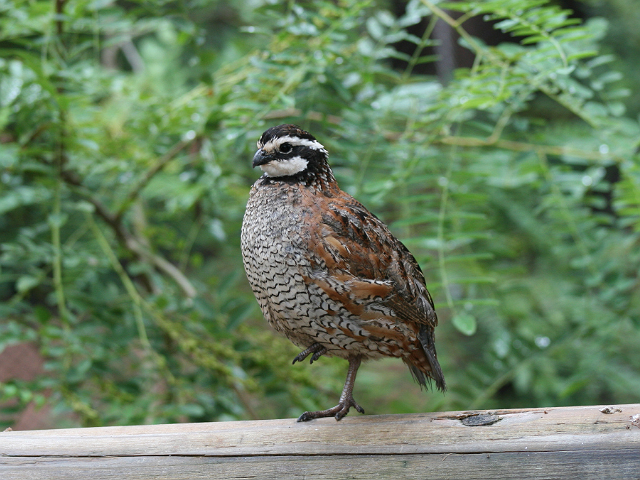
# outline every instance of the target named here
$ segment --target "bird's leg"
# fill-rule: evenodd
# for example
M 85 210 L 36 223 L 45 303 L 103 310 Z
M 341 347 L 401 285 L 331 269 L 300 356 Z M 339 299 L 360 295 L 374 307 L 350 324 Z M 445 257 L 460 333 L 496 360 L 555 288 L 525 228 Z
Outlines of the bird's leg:
M 340 420 L 348 414 L 350 408 L 353 407 L 360 413 L 364 413 L 364 409 L 353 399 L 353 392 L 357 371 L 361 363 L 361 356 L 354 357 L 349 357 L 349 367 L 344 387 L 338 405 L 327 410 L 311 412 L 305 412 L 298 418 L 297 422 L 302 422 L 317 418 L 335 416 L 336 420 Z
M 298 354 L 294 359 L 292 363 L 293 365 L 297 362 L 301 362 L 306 359 L 307 356 L 313 353 L 310 364 L 312 363 L 320 358 L 324 354 L 327 352 L 326 348 L 321 345 L 320 343 L 315 343 L 309 347 Z

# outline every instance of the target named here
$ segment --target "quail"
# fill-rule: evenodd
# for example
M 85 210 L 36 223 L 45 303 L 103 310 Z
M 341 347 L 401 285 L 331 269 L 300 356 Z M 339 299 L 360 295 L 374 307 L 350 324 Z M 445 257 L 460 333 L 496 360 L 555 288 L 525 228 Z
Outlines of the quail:
M 338 405 L 325 410 L 303 413 L 297 421 L 333 416 L 339 421 L 353 407 L 362 414 L 365 410 L 354 400 L 353 390 L 357 372 L 363 360 L 391 357 L 401 358 L 422 388 L 433 380 L 438 390 L 445 391 L 445 380 L 436 355 L 434 332 L 437 316 L 420 267 L 410 252 L 389 230 L 387 226 L 355 199 L 340 189 L 328 163 L 328 151 L 311 134 L 294 125 L 285 124 L 266 129 L 257 143 L 258 150 L 253 158 L 253 167 L 259 166 L 264 173 L 252 186 L 242 225 L 241 244 L 244 267 L 251 287 L 267 322 L 303 350 L 294 358 L 293 364 L 311 356 L 311 363 L 323 356 L 336 356 L 348 360 L 349 366 L 345 384 Z

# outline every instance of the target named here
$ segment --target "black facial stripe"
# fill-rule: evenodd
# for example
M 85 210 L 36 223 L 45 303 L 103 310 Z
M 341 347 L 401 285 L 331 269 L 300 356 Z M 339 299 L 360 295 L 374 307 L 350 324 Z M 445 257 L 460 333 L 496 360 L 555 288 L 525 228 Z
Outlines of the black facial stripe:
M 282 152 L 276 149 L 273 153 L 276 157 L 277 160 L 285 160 L 294 157 L 298 156 L 308 160 L 312 157 L 315 151 L 306 146 L 302 145 L 292 145 L 292 148 L 290 152 Z

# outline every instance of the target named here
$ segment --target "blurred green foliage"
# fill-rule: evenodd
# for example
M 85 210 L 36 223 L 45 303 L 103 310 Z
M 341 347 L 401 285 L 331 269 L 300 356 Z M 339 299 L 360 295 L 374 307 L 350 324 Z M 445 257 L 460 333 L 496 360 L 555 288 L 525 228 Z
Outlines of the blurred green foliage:
M 581 22 L 569 12 L 543 0 L 464 1 L 447 4 L 433 0 L 410 0 L 399 17 L 372 0 L 295 2 L 247 1 L 171 1 L 3 0 L 0 7 L 0 349 L 24 341 L 35 342 L 46 360 L 46 374 L 31 382 L 12 380 L 0 384 L 0 400 L 49 403 L 59 415 L 59 425 L 108 425 L 296 416 L 303 409 L 325 408 L 337 399 L 346 364 L 326 358 L 310 367 L 290 364 L 297 349 L 269 330 L 245 281 L 239 250 L 239 230 L 249 187 L 259 174 L 249 169 L 256 139 L 267 126 L 290 121 L 310 130 L 328 149 L 340 185 L 390 224 L 421 262 L 442 321 L 437 331 L 438 350 L 449 387 L 448 394 L 421 393 L 400 361 L 364 365 L 356 386 L 356 396 L 370 414 L 449 409 L 634 402 L 640 398 L 640 322 L 639 269 L 640 199 L 639 124 L 625 108 L 631 91 L 610 64 L 621 61 L 603 45 L 609 23 L 603 17 Z M 449 24 L 476 58 L 473 68 L 459 69 L 445 88 L 433 77 L 414 74 L 415 66 L 433 61 L 431 35 L 437 18 Z M 515 40 L 491 47 L 467 32 L 464 20 L 477 15 Z M 407 30 L 422 21 L 428 27 L 420 38 Z M 416 45 L 412 55 L 397 50 L 400 40 Z

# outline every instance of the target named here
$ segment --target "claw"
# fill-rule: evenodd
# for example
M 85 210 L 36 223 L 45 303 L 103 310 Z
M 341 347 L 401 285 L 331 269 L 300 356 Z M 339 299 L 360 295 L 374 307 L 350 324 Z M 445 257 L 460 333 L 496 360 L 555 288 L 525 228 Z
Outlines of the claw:
M 318 360 L 321 356 L 327 352 L 327 349 L 323 347 L 322 348 L 322 349 L 314 353 L 312 357 L 311 356 L 310 364 L 313 364 L 313 362 Z
M 351 396 L 343 400 L 336 406 L 326 410 L 312 412 L 306 411 L 298 418 L 297 422 L 303 422 L 318 418 L 329 417 L 334 416 L 337 421 L 339 421 L 347 415 L 351 407 L 354 407 L 359 413 L 364 414 L 365 412 L 363 408 Z
M 298 354 L 293 360 L 292 364 L 295 364 L 297 362 L 301 362 L 306 359 L 306 357 L 313 353 L 311 360 L 311 364 L 328 351 L 319 343 L 315 343 Z
M 347 415 L 352 406 L 360 413 L 364 414 L 364 409 L 353 399 L 353 390 L 356 374 L 361 362 L 361 357 L 353 357 L 349 359 L 349 369 L 339 404 L 326 410 L 311 412 L 305 412 L 298 418 L 297 422 L 303 422 L 318 418 L 334 416 L 337 422 Z

